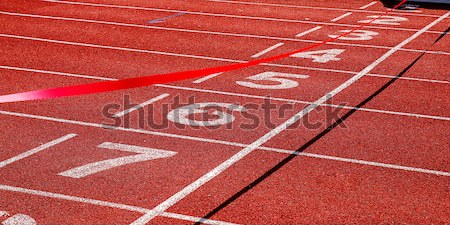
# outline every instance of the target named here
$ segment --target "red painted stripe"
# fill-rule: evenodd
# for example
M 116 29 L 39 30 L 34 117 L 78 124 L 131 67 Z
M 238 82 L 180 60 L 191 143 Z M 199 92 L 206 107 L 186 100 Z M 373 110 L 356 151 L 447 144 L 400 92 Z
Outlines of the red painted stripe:
M 216 73 L 231 71 L 249 67 L 289 57 L 291 55 L 309 50 L 323 45 L 327 43 L 338 39 L 366 26 L 384 15 L 381 15 L 373 19 L 368 23 L 360 26 L 338 36 L 310 46 L 290 52 L 275 56 L 251 61 L 244 63 L 238 63 L 225 66 L 215 67 L 196 70 L 154 75 L 119 80 L 117 81 L 109 81 L 80 85 L 79 85 L 32 91 L 5 95 L 0 96 L 0 103 L 15 102 L 64 97 L 90 94 L 113 91 L 141 87 L 156 84 L 160 84 L 201 77 Z M 408 0 L 404 0 L 393 8 L 396 9 Z M 386 11 L 386 15 L 391 11 Z

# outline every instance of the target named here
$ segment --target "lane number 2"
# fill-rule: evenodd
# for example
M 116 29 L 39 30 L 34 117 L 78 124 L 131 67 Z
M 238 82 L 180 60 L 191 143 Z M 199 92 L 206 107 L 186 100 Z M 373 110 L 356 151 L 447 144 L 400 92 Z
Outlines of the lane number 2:
M 395 16 L 390 16 L 384 15 L 379 18 L 378 17 L 380 16 L 375 15 L 371 15 L 366 17 L 370 19 L 357 21 L 360 23 L 369 23 L 373 24 L 390 25 L 399 25 L 402 23 L 400 22 L 408 21 L 408 19 L 403 17 Z M 376 19 L 373 21 L 371 20 Z

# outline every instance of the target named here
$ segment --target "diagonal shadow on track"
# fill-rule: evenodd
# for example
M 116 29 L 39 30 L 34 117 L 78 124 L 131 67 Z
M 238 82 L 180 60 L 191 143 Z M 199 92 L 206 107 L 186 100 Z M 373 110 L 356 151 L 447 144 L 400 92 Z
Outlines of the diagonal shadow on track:
M 401 77 L 410 69 L 427 53 L 425 49 L 415 60 L 402 70 L 399 74 L 392 78 L 385 84 L 371 95 L 364 100 L 340 118 L 335 122 L 320 133 L 316 136 L 307 142 L 294 152 L 281 161 L 258 178 L 242 189 L 229 198 L 204 216 L 197 222 L 194 224 L 198 225 L 210 218 L 226 207 L 231 203 L 249 191 L 291 161 L 304 151 L 338 126 L 342 123 L 366 104 L 376 97 L 390 86 Z M 450 30 L 450 27 L 438 37 L 430 47 L 434 45 L 441 40 L 444 36 L 448 34 Z

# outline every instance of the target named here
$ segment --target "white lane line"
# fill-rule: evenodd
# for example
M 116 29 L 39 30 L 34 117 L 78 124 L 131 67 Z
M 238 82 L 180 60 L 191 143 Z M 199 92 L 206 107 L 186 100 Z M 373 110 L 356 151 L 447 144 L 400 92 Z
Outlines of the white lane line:
M 317 108 L 319 104 L 323 104 L 330 99 L 357 81 L 397 51 L 403 46 L 409 43 L 439 22 L 445 19 L 450 13 L 449 12 L 426 26 L 387 52 L 360 72 L 330 92 L 326 94 L 283 123 L 261 137 L 229 158 L 213 169 L 190 184 L 155 207 L 151 212 L 147 213 L 133 222 L 132 225 L 145 224 L 180 201 L 193 192 L 214 178 L 249 154 L 268 141 L 312 111 Z
M 148 105 L 152 104 L 169 96 L 171 95 L 166 93 L 155 97 L 147 101 L 140 104 L 134 106 L 130 108 L 112 115 L 112 117 L 117 117 L 115 118 L 121 117 L 132 112 L 141 108 L 143 108 L 147 106 Z
M 240 1 L 232 0 L 234 1 L 226 0 L 210 0 L 208 1 L 215 2 L 225 3 L 238 4 L 250 5 L 267 6 L 277 7 L 290 8 L 312 9 L 326 10 L 335 11 L 346 11 L 355 12 L 368 13 L 372 13 L 377 14 L 384 13 L 386 12 L 380 11 L 362 10 L 338 8 L 324 7 L 311 6 L 293 5 L 284 4 L 264 3 L 256 2 Z M 427 17 L 434 17 L 438 19 L 439 15 L 425 14 L 419 14 L 403 12 L 391 12 L 391 14 L 402 15 L 414 16 Z
M 0 65 L 0 69 L 12 70 L 29 72 L 47 74 L 62 76 L 73 77 L 78 77 L 96 80 L 115 81 L 119 79 L 103 77 L 97 76 L 93 76 L 80 74 L 70 73 L 60 72 L 45 70 L 35 69 L 19 67 L 12 66 Z
M 281 42 L 279 43 L 278 43 L 274 45 L 269 47 L 269 48 L 262 50 L 262 51 L 255 54 L 250 57 L 253 58 L 257 58 L 277 48 L 285 44 Z
M 207 76 L 205 76 L 194 81 L 192 82 L 198 84 L 199 84 L 216 77 L 217 76 L 221 75 L 223 73 L 213 73 L 215 74 L 211 74 Z
M 315 109 L 319 104 L 323 104 L 330 99 L 360 79 L 378 65 L 385 60 L 403 46 L 404 46 L 447 17 L 450 13 L 448 12 L 423 28 L 387 52 L 360 72 L 333 90 L 323 96 L 283 123 L 264 135 L 260 138 L 238 152 L 204 175 L 185 187 L 181 190 L 164 201 L 154 208 L 151 212 L 147 213 L 132 223 L 134 225 L 141 224 L 145 224 L 180 201 L 193 192 L 217 176 L 243 158 L 290 126 Z
M 276 101 L 281 101 L 291 103 L 295 103 L 310 104 L 313 102 L 294 99 L 279 98 L 268 96 L 249 95 L 247 94 L 214 90 L 202 88 L 203 89 L 196 88 L 184 87 L 172 85 L 164 84 L 155 84 L 154 86 L 162 87 L 166 88 L 200 92 L 243 97 L 253 98 L 260 99 L 268 99 Z M 369 108 L 357 108 L 349 106 L 343 106 L 331 104 L 321 104 L 321 106 L 337 108 L 351 109 L 361 111 L 373 112 L 378 113 L 405 116 L 419 118 L 431 119 L 449 121 L 450 119 L 449 117 L 404 112 L 393 111 L 377 109 Z M 28 71 L 38 71 L 41 73 L 58 75 L 61 76 L 78 77 L 78 74 L 66 73 L 50 71 L 16 67 L 4 66 L 5 69 L 14 68 L 11 70 Z M 450 81 L 429 80 L 425 79 L 401 77 L 400 79 L 425 82 L 437 83 L 450 84 Z M 90 79 L 114 81 L 119 79 L 94 76 L 82 75 L 90 78 Z M 210 79 L 220 74 L 213 74 L 199 79 L 193 82 L 198 83 L 204 82 L 204 80 Z M 393 78 L 396 76 L 367 74 L 367 76 L 381 77 L 386 78 Z M 3 66 L 0 66 L 1 69 Z M 357 74 L 356 72 L 353 74 Z
M 318 30 L 322 28 L 322 26 L 317 26 L 315 27 L 303 32 L 296 35 L 294 36 L 297 37 L 301 37 L 313 32 Z
M 145 130 L 141 129 L 128 128 L 112 126 L 108 125 L 95 123 L 80 121 L 66 119 L 51 117 L 37 115 L 13 112 L 6 111 L 0 110 L 0 114 L 5 115 L 20 117 L 27 118 L 42 120 L 56 122 L 60 123 L 77 125 L 89 127 L 117 130 L 128 132 L 158 136 L 165 137 L 181 139 L 201 142 L 218 144 L 242 147 L 246 144 L 240 144 L 233 142 L 204 138 L 176 134 Z
M 17 67 L 10 66 L 0 65 L 0 69 L 4 69 L 21 71 L 37 73 L 51 74 L 63 76 L 73 77 L 90 79 L 101 80 L 111 81 L 117 79 L 108 78 L 104 77 L 92 76 L 79 74 L 67 73 L 51 71 L 42 70 L 25 68 Z
M 245 62 L 247 61 L 221 58 L 202 56 L 183 54 L 164 52 L 148 50 L 130 48 L 110 46 L 93 44 L 88 43 L 84 43 L 65 41 L 49 39 L 32 37 L 16 35 L 4 34 L 0 34 L 0 37 L 12 38 L 26 40 L 38 41 L 52 43 L 70 45 L 87 47 L 107 49 L 114 50 L 134 52 L 162 55 L 181 57 L 192 58 L 197 59 L 210 60 L 228 62 Z
M 117 50 L 121 51 L 138 52 L 152 54 L 173 56 L 200 59 L 218 61 L 239 63 L 248 62 L 243 60 L 232 59 L 211 57 L 194 55 L 182 54 L 166 52 L 148 51 L 150 50 L 135 49 L 119 47 L 84 43 L 64 41 L 58 40 L 39 38 L 24 36 L 5 34 L 0 34 L 0 37 L 11 38 L 26 40 L 35 41 L 39 41 L 51 43 L 71 45 L 77 46 L 99 48 Z M 284 64 L 262 63 L 261 65 L 276 67 L 290 68 L 295 69 L 303 69 L 317 71 L 332 72 L 350 74 L 357 74 L 357 72 L 351 71 L 331 69 L 310 67 L 289 65 Z M 400 79 L 414 80 L 419 81 L 429 82 L 444 83 L 449 83 L 449 81 L 435 80 L 419 78 L 415 78 L 401 77 Z M 376 74 L 368 74 L 368 76 L 385 77 L 391 78 L 395 76 Z M 417 51 L 421 53 L 424 51 Z M 109 77 L 104 79 L 110 79 Z
M 44 197 L 69 201 L 99 206 L 112 208 L 126 210 L 128 211 L 141 213 L 143 214 L 152 210 L 135 206 L 105 201 L 93 199 L 74 196 L 38 190 L 31 189 L 0 184 L 0 190 L 15 192 Z M 198 217 L 189 216 L 176 213 L 165 212 L 160 215 L 161 216 L 170 218 L 179 219 L 187 221 L 196 222 L 200 220 L 204 221 L 205 224 L 220 225 L 220 224 L 227 225 L 234 225 L 231 223 L 215 220 L 206 219 Z
M 417 171 L 415 172 L 434 171 L 430 174 L 446 174 L 447 172 L 433 170 L 402 166 L 377 162 L 367 161 L 355 159 L 332 156 L 317 154 L 305 153 L 304 156 L 309 157 L 327 159 L 340 161 L 353 163 L 365 165 L 369 165 L 394 169 L 401 169 L 402 167 L 409 168 L 407 171 Z M 158 132 L 153 132 L 145 130 L 136 129 L 128 128 L 119 128 L 117 129 L 126 132 L 130 132 L 158 136 L 176 138 L 186 140 L 190 140 L 202 142 L 219 144 L 227 146 L 243 147 L 247 147 L 249 145 L 243 143 L 224 141 L 214 139 L 202 138 Z M 91 127 L 100 128 L 108 128 L 101 124 L 91 123 L 87 122 L 70 120 L 58 118 L 35 115 L 14 112 L 2 111 L 0 109 L 0 114 L 10 116 L 14 116 L 24 118 L 35 119 L 54 122 Z M 258 150 L 271 151 L 280 153 L 291 154 L 295 153 L 295 151 L 284 149 L 269 147 L 261 146 L 257 148 Z M 383 165 L 391 165 L 387 167 Z
M 361 10 L 367 9 L 368 8 L 376 4 L 378 2 L 374 1 L 370 3 L 359 8 Z
M 0 69 L 7 69 L 21 71 L 33 72 L 40 73 L 57 75 L 73 77 L 79 77 L 91 79 L 113 81 L 117 80 L 119 79 L 104 77 L 94 76 L 81 74 L 67 73 L 58 72 L 45 70 L 41 70 L 26 68 L 10 66 L 4 66 L 0 65 Z M 277 67 L 281 67 L 297 69 L 302 69 L 315 71 L 330 72 L 346 74 L 357 74 L 357 72 L 351 71 L 330 69 L 309 67 L 298 66 L 294 66 L 281 64 L 261 64 L 264 65 Z M 435 83 L 450 84 L 450 81 L 444 80 L 427 79 L 423 78 L 411 77 L 401 77 L 398 79 L 405 80 L 425 82 Z M 212 74 L 207 77 L 209 78 L 200 78 L 192 83 L 201 83 L 207 80 L 217 76 L 222 73 L 218 73 L 216 74 Z M 367 74 L 367 76 L 389 78 L 393 78 L 396 76 L 391 75 L 375 74 Z M 235 60 L 233 61 L 240 62 L 247 62 L 242 60 Z M 228 60 L 232 60 L 234 59 L 225 59 Z M 209 59 L 212 60 L 217 60 L 215 59 Z
M 239 37 L 246 37 L 260 39 L 264 39 L 285 41 L 289 41 L 309 43 L 322 43 L 323 41 L 300 39 L 290 38 L 278 37 L 259 35 L 245 34 L 231 33 L 211 31 L 200 30 L 196 30 L 177 28 L 171 28 L 156 26 L 146 26 L 137 24 L 133 24 L 114 22 L 94 20 L 83 19 L 63 17 L 48 16 L 32 14 L 1 12 L 0 10 L 0 14 L 3 14 L 11 16 L 32 17 L 33 18 L 49 19 L 80 22 L 92 23 L 110 25 L 139 28 L 148 29 L 165 30 L 181 32 L 194 33 L 206 34 L 211 35 L 228 36 Z M 328 42 L 327 45 L 349 46 L 369 48 L 389 49 L 393 48 L 390 46 L 380 46 L 374 45 L 356 44 L 350 43 Z M 450 55 L 450 52 L 438 51 L 428 51 L 427 49 L 426 53 L 431 54 L 439 54 Z M 422 53 L 425 50 L 411 49 L 403 49 L 402 47 L 401 51 L 416 52 Z
M 76 134 L 69 134 L 64 136 L 44 144 L 25 152 L 13 157 L 0 162 L 0 168 L 2 168 L 8 165 L 18 161 L 35 154 L 54 146 L 72 138 L 76 136 Z
M 310 153 L 303 152 L 299 153 L 294 151 L 281 151 L 273 150 L 280 153 L 293 154 L 314 158 L 336 161 L 345 162 L 353 164 L 365 165 L 384 168 L 388 168 L 392 169 L 399 170 L 414 172 L 429 174 L 441 176 L 450 176 L 450 172 L 441 171 L 425 169 L 421 168 L 398 165 L 385 163 L 369 161 L 356 159 L 346 158 L 333 156 L 325 155 Z
M 155 86 L 181 90 L 200 92 L 216 94 L 223 95 L 243 97 L 249 98 L 260 99 L 266 99 L 276 101 L 280 101 L 288 103 L 313 104 L 312 102 L 293 99 L 280 98 L 268 96 L 264 96 L 245 94 L 232 92 L 220 91 L 202 88 L 202 89 L 163 84 L 157 84 Z M 358 108 L 349 106 L 345 106 L 330 104 L 320 104 L 320 106 L 339 108 L 377 113 L 404 116 L 416 118 L 432 119 L 437 120 L 450 121 L 450 117 L 438 116 L 413 113 L 393 111 L 376 109 L 368 108 Z
M 313 24 L 320 25 L 337 26 L 346 27 L 359 27 L 359 25 L 350 24 L 346 24 L 326 22 L 311 21 L 305 20 L 284 19 L 280 18 L 260 17 L 251 16 L 235 15 L 215 13 L 208 13 L 188 11 L 174 10 L 170 10 L 171 12 L 184 13 L 186 14 L 201 15 L 220 17 L 233 18 L 254 20 L 271 21 L 283 22 L 294 23 Z M 405 28 L 397 27 L 393 27 L 371 26 L 364 26 L 368 28 L 387 30 L 406 31 L 414 32 L 419 31 L 416 29 Z M 85 3 L 78 2 L 75 4 L 97 7 L 112 7 L 109 5 L 101 4 Z M 150 8 L 141 8 L 141 10 L 154 11 L 170 11 L 168 10 Z M 113 5 L 113 8 L 131 8 L 127 6 L 122 6 L 118 7 L 118 5 Z M 12 15 L 12 12 L 0 11 L 4 14 L 8 14 Z M 427 33 L 440 33 L 442 32 L 436 31 L 427 31 Z M 63 3 L 65 2 L 59 1 L 55 1 L 55 3 Z M 140 7 L 132 7 L 136 9 Z M 70 4 L 74 4 L 72 1 Z
M 346 13 L 331 20 L 331 22 L 336 22 L 342 19 L 351 15 L 353 14 L 351 12 L 347 12 L 349 13 Z
M 444 80 L 439 80 L 429 79 L 413 77 L 400 77 L 397 79 L 404 80 L 415 81 L 424 82 L 435 83 L 446 84 L 450 84 L 450 81 Z M 396 77 L 391 75 L 373 74 L 368 74 L 367 76 L 380 77 L 389 78 L 393 78 Z
M 25 40 L 38 41 L 60 44 L 79 46 L 86 47 L 98 48 L 115 50 L 124 51 L 145 53 L 152 54 L 173 56 L 190 58 L 216 61 L 238 63 L 244 63 L 249 61 L 241 60 L 231 59 L 211 57 L 194 55 L 163 52 L 146 50 L 139 49 L 118 47 L 112 46 L 99 45 L 95 44 L 74 42 L 57 40 L 24 36 L 16 35 L 4 34 L 0 34 L 0 37 L 12 38 Z M 278 67 L 298 69 L 305 69 L 309 68 L 312 70 L 331 72 L 339 72 L 343 70 L 338 70 L 318 68 L 314 68 L 298 66 L 279 64 L 266 63 L 262 63 L 261 65 Z M 356 74 L 356 72 L 352 72 L 350 73 Z
M 65 200 L 77 202 L 94 205 L 113 208 L 142 213 L 146 213 L 152 210 L 140 207 L 132 206 L 118 203 L 114 203 L 105 201 L 86 198 L 72 196 L 63 194 L 59 194 L 50 192 L 43 191 L 24 188 L 5 185 L 0 184 L 0 190 L 22 193 L 39 196 Z

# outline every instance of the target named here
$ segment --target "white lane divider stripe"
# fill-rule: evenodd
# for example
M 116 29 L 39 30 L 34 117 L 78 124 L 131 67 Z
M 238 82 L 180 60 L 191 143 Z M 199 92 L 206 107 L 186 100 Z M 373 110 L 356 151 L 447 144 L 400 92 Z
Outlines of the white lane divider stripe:
M 259 99 L 266 99 L 291 103 L 312 104 L 312 102 L 293 99 L 281 98 L 266 96 L 253 95 L 240 93 L 221 91 L 214 90 L 208 89 L 204 89 L 179 86 L 164 84 L 158 84 L 154 86 L 156 86 L 168 88 L 173 89 L 192 91 L 217 94 L 224 95 L 244 97 Z M 368 108 L 358 108 L 350 106 L 346 106 L 330 104 L 320 104 L 320 106 L 339 108 L 354 110 L 362 111 L 379 113 L 383 114 L 398 115 L 419 118 L 433 119 L 437 120 L 450 121 L 450 117 L 438 116 L 421 114 L 404 112 L 392 111 L 376 109 Z
M 290 38 L 269 36 L 248 34 L 231 33 L 210 31 L 200 30 L 195 30 L 176 28 L 170 28 L 154 26 L 146 26 L 142 25 L 113 22 L 94 20 L 79 19 L 73 18 L 59 17 L 47 16 L 28 14 L 17 13 L 1 12 L 0 10 L 0 14 L 37 18 L 50 19 L 91 23 L 103 24 L 120 26 L 141 28 L 148 29 L 166 30 L 190 33 L 196 33 L 205 34 L 226 36 L 241 37 L 246 37 L 262 39 L 278 40 L 287 41 L 303 42 L 308 43 L 320 43 L 323 41 Z M 336 42 L 328 42 L 327 45 L 350 46 L 369 48 L 387 49 L 391 49 L 391 46 L 383 46 L 371 45 L 359 44 Z M 426 51 L 426 53 L 431 54 L 437 54 L 450 55 L 450 52 L 438 51 Z M 422 54 L 423 50 L 413 49 L 403 49 L 402 47 L 401 51 L 416 52 L 421 52 Z M 156 51 L 150 52 L 147 50 L 139 50 L 142 52 L 146 52 L 156 54 L 158 54 Z M 38 41 L 49 40 L 53 40 L 51 39 L 39 38 L 41 39 L 33 39 Z M 25 37 L 27 36 L 13 35 L 12 38 Z M 78 43 L 76 42 L 67 42 L 64 44 L 73 43 Z M 128 48 L 122 48 L 123 51 Z M 442 32 L 434 32 L 440 34 Z M 165 53 L 164 52 L 160 52 L 159 54 Z M 52 41 L 58 41 L 57 39 Z M 180 57 L 183 54 L 179 54 Z
M 285 44 L 281 42 L 276 44 L 272 46 L 271 46 L 266 49 L 262 50 L 262 51 L 251 56 L 251 58 L 256 58 L 260 57 L 265 54 L 266 54 L 271 51 Z
M 144 130 L 129 128 L 124 128 L 120 127 L 115 129 L 126 132 L 130 132 L 149 135 L 160 136 L 165 137 L 176 138 L 184 140 L 189 140 L 201 142 L 219 144 L 229 146 L 242 147 L 246 147 L 247 144 L 235 142 L 223 141 L 214 139 L 193 137 L 189 136 L 173 134 L 169 133 L 155 132 Z M 0 114 L 4 115 L 11 116 L 55 122 L 66 124 L 78 125 L 83 126 L 99 128 L 105 128 L 105 125 L 64 119 L 42 116 L 21 113 L 4 111 L 0 110 Z M 382 165 L 393 165 L 388 168 L 394 168 L 399 169 L 403 167 L 398 165 L 367 161 L 349 158 L 345 158 L 325 155 L 315 154 L 311 154 L 301 154 L 308 157 L 310 157 L 326 159 L 349 162 L 352 162 L 365 165 L 376 165 L 380 167 L 385 167 Z M 295 152 L 291 150 L 269 147 L 260 146 L 262 147 L 258 147 L 259 150 L 270 151 L 288 154 L 292 154 Z M 433 171 L 432 174 L 447 174 L 447 172 L 434 170 L 424 169 L 413 167 L 406 167 L 410 171 L 422 172 L 427 171 Z M 338 158 L 343 160 L 337 160 Z
M 123 116 L 139 109 L 142 108 L 146 107 L 148 105 L 152 104 L 165 98 L 171 95 L 166 93 L 155 97 L 147 101 L 140 104 L 134 106 L 130 108 L 112 115 L 112 117 L 117 117 L 115 118 L 123 117 Z
M 326 7 L 308 6 L 301 5 L 283 4 L 263 3 L 257 2 L 241 1 L 231 0 L 233 1 L 227 0 L 210 0 L 208 1 L 223 3 L 251 5 L 269 6 L 274 7 L 292 8 L 311 9 L 324 10 L 335 11 L 348 11 L 352 12 L 369 13 L 373 13 L 375 14 L 386 13 L 382 11 L 363 10 L 359 9 L 337 8 Z M 406 12 L 398 10 L 393 10 L 395 11 L 391 14 L 400 15 L 416 16 L 421 17 L 431 17 L 438 18 L 439 16 L 440 15 L 426 14 L 419 14 Z
M 125 210 L 133 212 L 144 213 L 150 212 L 151 210 L 145 208 L 123 204 L 94 199 L 72 196 L 64 194 L 61 194 L 44 191 L 12 186 L 0 184 L 0 190 L 15 192 L 45 197 L 64 200 L 105 207 Z M 163 212 L 160 216 L 171 218 L 179 219 L 192 222 L 196 222 L 200 220 L 204 221 L 205 224 L 218 225 L 236 225 L 233 223 L 225 222 L 221 221 L 208 219 L 175 213 L 167 212 Z M 0 211 L 0 217 L 2 212 Z
M 331 22 L 336 22 L 342 19 L 351 15 L 353 14 L 351 12 L 347 12 L 349 13 L 346 13 L 342 15 L 331 20 Z
M 198 84 L 199 84 L 216 77 L 222 74 L 223 73 L 216 73 L 209 75 L 198 79 L 192 82 Z
M 295 99 L 279 98 L 275 97 L 265 96 L 252 95 L 234 92 L 221 91 L 202 88 L 193 88 L 189 87 L 179 86 L 164 84 L 157 84 L 153 86 L 155 86 L 168 88 L 172 89 L 176 89 L 200 92 L 213 93 L 217 94 L 234 96 L 245 97 L 260 99 L 268 99 L 276 101 L 294 102 L 298 103 L 307 104 L 313 103 L 309 101 L 304 101 Z M 420 114 L 416 113 L 393 111 L 379 109 L 367 108 L 357 108 L 350 106 L 343 106 L 331 104 L 321 104 L 321 106 L 349 109 L 386 114 L 405 116 L 418 118 L 433 119 L 437 120 L 450 121 L 449 117 L 433 115 Z M 56 72 L 52 71 L 42 70 L 38 70 L 25 68 L 6 66 L 0 66 L 1 69 L 8 69 L 22 71 L 50 74 L 74 77 L 78 77 L 78 74 Z M 417 78 L 404 77 L 400 77 L 400 79 L 416 81 L 435 83 L 450 84 L 450 81 L 433 80 Z M 119 79 L 111 78 L 94 76 L 80 75 L 90 79 L 103 80 L 113 81 Z M 220 74 L 213 74 L 209 77 L 205 77 L 198 80 L 194 81 L 194 83 L 199 83 L 203 82 L 208 79 L 218 76 Z M 396 76 L 387 75 L 367 74 L 367 76 L 381 77 L 386 78 L 393 78 Z M 345 73 L 353 74 L 357 74 L 349 71 Z
M 0 162 L 0 168 L 4 167 L 8 165 L 23 159 L 40 152 L 54 146 L 59 144 L 76 136 L 78 136 L 75 134 L 68 134 L 64 136 L 44 144 L 30 150 L 18 155 Z
M 296 37 L 301 37 L 313 32 L 318 30 L 322 28 L 322 26 L 317 26 L 301 33 L 297 34 Z
M 120 79 L 105 77 L 95 76 L 89 75 L 85 75 L 70 73 L 64 73 L 52 71 L 44 70 L 40 70 L 18 67 L 8 66 L 4 66 L 0 65 L 0 69 L 4 69 L 22 71 L 48 74 L 64 76 L 73 77 L 79 77 L 88 79 L 112 81 Z M 341 70 L 325 69 L 321 68 L 305 67 L 295 67 L 295 69 L 301 69 L 317 71 L 331 72 L 347 74 L 357 74 L 357 72 L 351 71 Z M 425 82 L 435 83 L 450 84 L 450 81 L 444 80 L 427 79 L 423 78 L 411 77 L 401 77 L 398 79 L 405 80 Z M 367 74 L 367 76 L 377 77 L 390 78 L 396 77 L 392 75 L 374 74 Z M 218 73 L 216 74 L 212 74 L 210 78 L 216 77 L 222 73 Z M 199 79 L 193 82 L 198 83 L 204 82 L 204 80 Z M 279 66 L 278 64 L 274 64 L 275 66 Z
M 130 24 L 118 22 L 106 21 L 93 20 L 89 19 L 73 18 L 65 17 L 51 16 L 32 14 L 11 12 L 5 11 L 0 11 L 0 14 L 15 16 L 28 17 L 40 18 L 60 20 L 93 23 L 105 24 L 121 26 L 133 27 L 137 27 L 153 29 L 169 30 L 167 29 L 176 30 L 183 30 L 188 31 L 187 29 L 175 28 L 167 28 L 163 27 L 153 26 L 134 24 Z M 280 19 L 272 18 L 259 17 L 245 16 L 232 16 L 228 15 L 216 14 L 216 16 L 225 17 L 239 18 L 255 20 L 272 21 L 284 22 L 295 23 L 307 24 L 322 25 L 342 27 L 359 27 L 359 25 L 351 24 L 340 23 L 324 22 L 317 22 L 301 20 Z M 417 32 L 417 29 L 410 28 L 394 27 L 372 26 L 366 26 L 366 28 L 370 28 L 384 30 L 406 31 L 413 32 Z M 427 33 L 431 33 L 440 34 L 440 31 L 427 31 Z M 191 12 L 185 12 L 187 13 L 194 14 Z
M 368 8 L 376 4 L 378 2 L 374 1 L 370 3 L 359 8 L 361 10 L 367 9 Z

